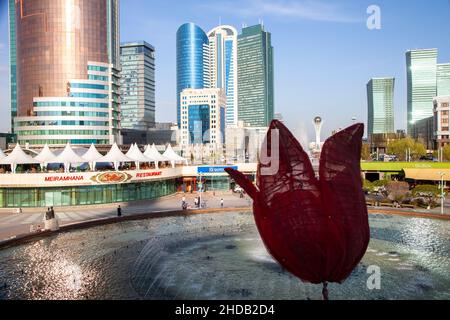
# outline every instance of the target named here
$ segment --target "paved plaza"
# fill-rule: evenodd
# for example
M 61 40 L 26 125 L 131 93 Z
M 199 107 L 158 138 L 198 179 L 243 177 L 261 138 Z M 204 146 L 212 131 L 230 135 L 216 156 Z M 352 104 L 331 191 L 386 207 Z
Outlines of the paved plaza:
M 181 205 L 183 194 L 190 206 L 194 209 L 194 198 L 199 195 L 197 193 L 189 194 L 178 193 L 173 195 L 150 201 L 139 201 L 131 203 L 119 203 L 103 205 L 97 205 L 55 208 L 55 212 L 60 222 L 60 226 L 93 220 L 105 219 L 117 216 L 117 206 L 120 204 L 122 208 L 122 216 L 133 215 L 155 212 L 159 212 L 181 210 Z M 0 241 L 4 240 L 17 235 L 30 232 L 30 227 L 33 225 L 43 224 L 44 215 L 47 208 L 26 208 L 22 209 L 22 213 L 17 213 L 13 207 L 8 209 L 0 209 Z M 224 199 L 224 207 L 228 208 L 233 207 L 250 207 L 252 203 L 249 197 L 240 198 L 238 194 L 234 194 L 231 192 L 207 192 L 202 194 L 202 202 L 204 201 L 207 208 L 221 208 L 221 199 Z

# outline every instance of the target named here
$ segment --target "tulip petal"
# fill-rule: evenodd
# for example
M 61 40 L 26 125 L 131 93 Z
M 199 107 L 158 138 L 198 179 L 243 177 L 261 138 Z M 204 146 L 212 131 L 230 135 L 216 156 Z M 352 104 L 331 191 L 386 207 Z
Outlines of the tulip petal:
M 324 144 L 321 156 L 320 167 L 320 184 L 324 210 L 330 218 L 329 236 L 330 244 L 325 272 L 332 282 L 339 282 L 347 278 L 356 265 L 362 258 L 367 248 L 370 238 L 367 208 L 362 188 L 361 170 L 360 165 L 362 142 L 362 138 L 364 131 L 364 125 L 356 124 L 330 137 Z M 338 257 L 333 251 L 340 252 Z

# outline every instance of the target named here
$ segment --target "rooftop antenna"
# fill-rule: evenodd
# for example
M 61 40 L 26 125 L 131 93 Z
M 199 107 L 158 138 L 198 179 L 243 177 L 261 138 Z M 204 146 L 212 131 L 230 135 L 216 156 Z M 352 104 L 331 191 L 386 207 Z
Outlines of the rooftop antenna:
M 219 26 L 221 26 L 222 25 L 221 18 L 219 15 Z

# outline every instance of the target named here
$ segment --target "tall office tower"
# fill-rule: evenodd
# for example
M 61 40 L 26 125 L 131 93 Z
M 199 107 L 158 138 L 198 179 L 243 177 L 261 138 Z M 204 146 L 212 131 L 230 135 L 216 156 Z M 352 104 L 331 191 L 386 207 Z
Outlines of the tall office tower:
M 190 144 L 209 144 L 214 150 L 218 150 L 223 146 L 225 131 L 225 115 L 226 99 L 225 90 L 218 88 L 208 88 L 204 89 L 184 89 L 180 95 L 181 101 L 181 115 L 180 142 L 183 148 L 187 148 Z
M 438 64 L 437 67 L 437 96 L 450 96 L 450 63 L 447 63 L 443 64 Z
M 237 86 L 237 30 L 231 26 L 223 25 L 215 28 L 208 33 L 209 45 L 208 58 L 205 60 L 209 74 L 208 79 L 209 82 L 208 87 L 215 88 L 221 88 L 225 90 L 226 97 L 227 101 L 226 106 L 226 126 L 237 126 L 237 109 L 238 105 Z
M 18 137 L 19 142 L 34 145 L 42 145 L 46 143 L 54 145 L 62 145 L 69 142 L 73 144 L 110 144 L 116 141 L 120 143 L 120 83 L 118 53 L 119 34 L 118 29 L 119 23 L 118 0 L 42 0 L 38 1 L 28 0 L 16 0 L 9 15 L 14 17 L 15 40 L 16 51 L 17 73 L 17 115 L 14 120 L 14 130 Z
M 176 38 L 177 74 L 177 122 L 179 127 L 181 127 L 180 111 L 181 107 L 180 102 L 180 94 L 185 89 L 197 89 L 208 88 L 210 85 L 208 76 L 210 72 L 208 68 L 209 64 L 208 60 L 209 54 L 209 42 L 206 33 L 199 27 L 193 23 L 186 23 L 179 27 Z
M 408 133 L 412 134 L 413 125 L 418 121 L 433 116 L 433 99 L 437 94 L 437 61 L 438 49 L 421 49 L 419 50 L 411 50 L 406 52 L 407 74 L 407 102 L 408 124 Z
M 119 0 L 107 0 L 107 39 L 108 53 L 109 63 L 113 65 L 116 69 L 120 69 L 120 4 Z
M 9 5 L 8 9 L 9 13 L 9 33 L 10 55 L 10 94 L 11 116 L 11 130 L 14 134 L 14 130 L 13 121 L 17 114 L 17 91 L 16 68 L 16 43 L 15 39 L 16 35 L 15 18 L 15 0 L 9 0 L 8 5 Z
M 244 121 L 246 126 L 264 127 L 269 125 L 274 116 L 274 85 L 273 62 L 273 48 L 271 45 L 271 34 L 265 31 L 262 25 L 256 25 L 249 27 L 243 28 L 242 33 L 238 37 L 238 119 Z
M 131 129 L 145 131 L 154 127 L 155 123 L 155 48 L 143 40 L 139 42 L 129 42 L 121 44 L 120 57 L 122 71 L 121 76 L 121 125 L 122 129 Z
M 394 94 L 395 78 L 372 78 L 367 84 L 368 114 L 368 133 L 369 139 L 374 134 L 381 134 L 394 133 Z

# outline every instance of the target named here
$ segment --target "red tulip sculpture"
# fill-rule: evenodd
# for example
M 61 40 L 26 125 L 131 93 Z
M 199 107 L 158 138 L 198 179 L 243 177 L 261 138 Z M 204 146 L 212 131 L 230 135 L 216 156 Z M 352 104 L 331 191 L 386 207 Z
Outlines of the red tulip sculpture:
M 266 137 L 257 171 L 257 187 L 241 173 L 230 168 L 226 169 L 227 173 L 242 187 L 253 200 L 254 216 L 259 233 L 269 253 L 288 271 L 305 282 L 316 284 L 323 284 L 323 298 L 328 299 L 327 283 L 342 283 L 351 273 L 365 254 L 370 238 L 367 207 L 362 188 L 360 161 L 364 124 L 356 124 L 334 135 L 326 141 L 322 149 L 318 178 L 316 176 L 309 158 L 299 143 L 291 133 L 281 122 L 274 120 Z M 270 150 L 271 154 L 266 156 L 265 150 Z

